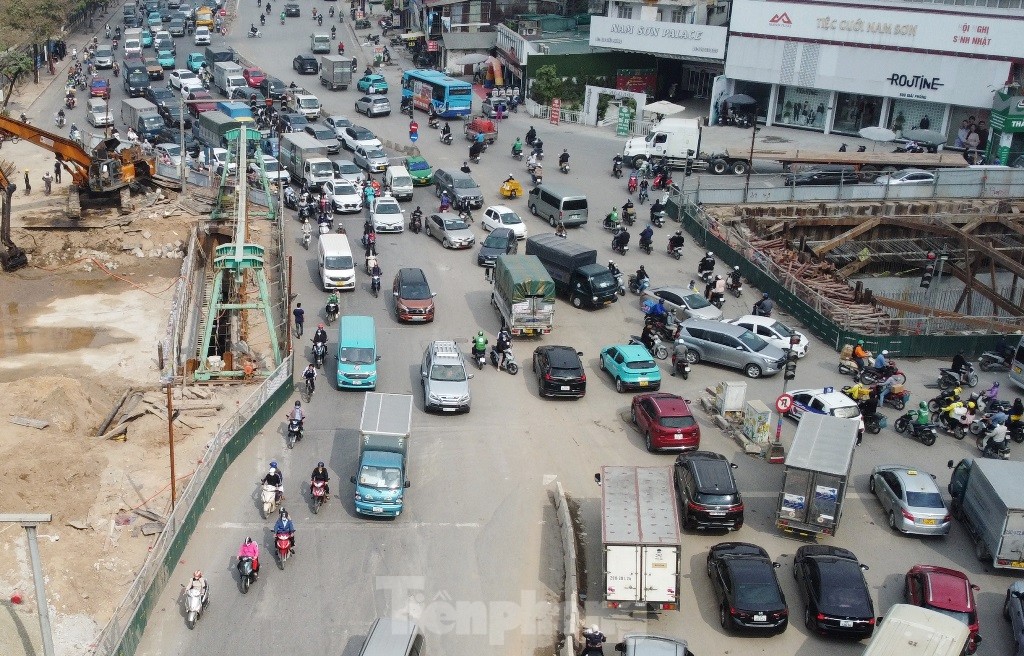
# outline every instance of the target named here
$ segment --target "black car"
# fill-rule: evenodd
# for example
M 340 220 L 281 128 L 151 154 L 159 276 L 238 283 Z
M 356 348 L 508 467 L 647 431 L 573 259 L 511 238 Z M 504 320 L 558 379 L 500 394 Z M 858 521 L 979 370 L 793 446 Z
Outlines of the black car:
M 150 86 L 144 93 L 144 98 L 151 102 L 159 108 L 165 105 L 170 105 L 179 106 L 179 101 L 178 97 L 169 87 Z
M 683 529 L 718 529 L 739 530 L 744 522 L 744 504 L 732 473 L 736 466 L 728 461 L 724 455 L 709 451 L 694 451 L 677 456 L 674 469 L 674 483 L 681 510 Z
M 269 97 L 276 101 L 282 100 L 287 87 L 279 78 L 268 76 L 260 83 L 259 91 L 263 94 L 264 98 Z
M 863 571 L 867 569 L 850 550 L 828 545 L 807 545 L 798 549 L 794 560 L 793 573 L 805 601 L 804 622 L 808 629 L 819 634 L 864 639 L 872 635 L 875 624 L 875 614 L 873 604 Z
M 490 232 L 481 244 L 481 247 L 477 257 L 477 262 L 479 266 L 488 267 L 493 267 L 498 256 L 508 254 L 512 254 L 516 253 L 518 245 L 518 241 L 514 232 L 508 228 L 496 228 Z
M 736 631 L 756 631 L 774 635 L 784 632 L 788 625 L 788 607 L 774 570 L 781 565 L 772 561 L 765 550 L 754 544 L 739 542 L 724 542 L 711 547 L 707 557 L 707 570 L 718 602 L 720 623 L 724 629 Z
M 289 3 L 284 5 L 284 12 L 285 16 L 290 17 L 300 17 L 300 5 L 293 3 Z
M 305 127 L 308 125 L 308 121 L 303 115 L 295 113 L 287 113 L 285 114 L 279 114 L 279 119 L 281 128 L 280 131 L 286 133 L 299 132 L 303 132 Z
M 177 127 L 164 127 L 152 143 L 168 143 L 181 144 L 181 133 Z M 192 134 L 187 128 L 184 132 L 185 142 L 185 152 L 191 152 L 197 151 L 201 146 Z
M 574 347 L 553 345 L 545 345 L 535 349 L 532 361 L 532 371 L 536 374 L 538 383 L 538 393 L 541 397 L 548 396 L 560 396 L 580 399 L 586 394 L 586 376 L 579 353 Z
M 265 102 L 266 98 L 262 92 L 258 89 L 250 87 L 234 87 L 231 92 L 231 99 L 248 103 L 252 101 L 254 95 L 255 97 L 255 101 L 260 107 L 265 106 Z
M 169 104 L 158 107 L 158 113 L 163 118 L 164 122 L 168 127 L 177 128 L 183 117 L 180 105 L 171 105 Z M 184 114 L 185 128 L 187 130 L 191 129 L 192 120 L 191 116 L 187 112 Z M 175 143 L 179 142 L 175 139 Z
M 319 70 L 319 66 L 315 56 L 300 54 L 293 59 L 293 69 L 300 74 L 316 74 Z

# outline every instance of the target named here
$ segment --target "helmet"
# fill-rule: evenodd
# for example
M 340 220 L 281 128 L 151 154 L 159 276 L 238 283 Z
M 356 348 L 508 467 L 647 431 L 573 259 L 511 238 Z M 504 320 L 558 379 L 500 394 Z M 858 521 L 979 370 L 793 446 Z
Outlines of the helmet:
M 740 268 L 739 267 L 738 265 L 737 265 L 733 267 L 735 271 L 737 271 L 738 272 Z
M 600 631 L 598 625 L 595 624 L 591 626 L 591 632 L 594 633 L 599 633 Z
M 682 236 L 682 232 L 681 230 L 677 230 L 676 232 L 675 230 L 675 235 L 678 236 Z
M 975 409 L 977 407 L 975 402 L 970 400 L 967 404 L 967 408 L 971 410 Z
M 886 350 L 884 350 L 880 353 L 884 356 L 888 355 L 888 351 Z
M 644 271 L 645 271 L 645 269 L 644 265 L 640 265 L 639 270 Z
M 317 463 L 317 467 L 320 468 L 324 467 L 325 465 L 326 464 L 322 461 L 320 461 Z
M 289 518 L 289 514 L 287 510 L 283 508 L 282 508 L 280 512 L 280 518 L 283 519 L 287 519 Z
M 277 461 L 271 461 L 270 464 L 270 468 L 275 469 L 279 466 L 278 465 Z
M 201 570 L 196 570 L 193 575 L 193 579 L 198 580 L 196 579 L 202 578 L 202 574 Z
M 297 400 L 296 399 L 294 406 L 296 407 L 300 407 L 301 405 L 301 401 Z
M 864 345 L 864 341 L 865 340 L 861 339 L 859 340 L 858 340 L 857 344 L 862 346 Z
M 922 410 L 928 410 L 928 406 L 927 402 L 923 401 L 922 400 L 919 404 L 919 408 Z
M 716 281 L 721 280 L 722 280 L 722 277 L 720 275 L 716 275 L 715 278 Z
M 769 298 L 769 294 L 766 292 L 764 292 L 762 296 L 762 298 L 766 299 Z
M 608 262 L 608 266 L 610 267 L 614 266 L 614 262 L 613 260 L 609 260 Z
M 565 149 L 564 147 L 563 152 L 563 153 L 567 153 L 568 152 L 566 147 Z
M 711 251 L 707 251 L 706 254 L 707 257 L 713 257 L 713 253 Z
M 253 541 L 251 537 L 247 537 L 244 543 L 248 545 L 253 543 Z
M 477 337 L 484 337 L 484 333 L 483 331 L 479 331 L 478 330 Z

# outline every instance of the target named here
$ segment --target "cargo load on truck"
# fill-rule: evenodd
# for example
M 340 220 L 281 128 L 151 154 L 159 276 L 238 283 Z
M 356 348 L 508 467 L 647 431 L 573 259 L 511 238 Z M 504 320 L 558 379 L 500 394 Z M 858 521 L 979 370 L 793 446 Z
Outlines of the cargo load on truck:
M 413 399 L 412 395 L 387 394 L 366 392 L 360 428 L 360 448 L 358 473 L 349 480 L 355 485 L 355 509 L 359 514 L 398 517 L 404 508 L 404 490 L 411 485 L 407 477 L 408 442 L 411 435 L 411 418 Z
M 835 535 L 840 521 L 857 439 L 858 424 L 848 419 L 819 414 L 804 413 L 800 419 L 794 440 L 785 461 L 784 485 L 778 499 L 777 526 L 784 531 L 807 537 L 822 535 Z
M 501 255 L 496 260 L 494 270 L 494 282 L 491 300 L 513 336 L 550 334 L 552 328 L 555 306 L 555 283 L 539 259 L 532 255 Z
M 963 523 L 975 544 L 975 554 L 978 559 L 997 568 L 1024 570 L 1024 467 L 1024 462 L 983 459 L 964 459 L 955 466 L 948 488 L 952 499 L 951 508 L 953 516 Z M 953 461 L 949 461 L 949 466 L 953 468 Z
M 607 607 L 654 612 L 679 609 L 679 579 L 681 554 L 677 508 L 670 467 L 604 466 L 602 470 L 602 528 L 603 570 L 605 582 L 604 602 Z

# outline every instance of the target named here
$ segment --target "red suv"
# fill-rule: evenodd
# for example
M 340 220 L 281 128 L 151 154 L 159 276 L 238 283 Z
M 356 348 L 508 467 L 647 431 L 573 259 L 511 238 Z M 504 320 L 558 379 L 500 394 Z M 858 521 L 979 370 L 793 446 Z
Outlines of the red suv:
M 967 644 L 967 654 L 973 654 L 981 640 L 974 593 L 979 587 L 970 583 L 968 577 L 962 572 L 945 567 L 926 565 L 916 565 L 906 574 L 905 581 L 904 596 L 908 603 L 936 611 L 959 620 L 969 627 L 971 633 Z
M 647 450 L 652 452 L 662 450 L 694 450 L 700 447 L 700 428 L 693 416 L 687 401 L 681 397 L 670 393 L 646 393 L 634 396 L 631 408 L 631 419 L 644 436 Z

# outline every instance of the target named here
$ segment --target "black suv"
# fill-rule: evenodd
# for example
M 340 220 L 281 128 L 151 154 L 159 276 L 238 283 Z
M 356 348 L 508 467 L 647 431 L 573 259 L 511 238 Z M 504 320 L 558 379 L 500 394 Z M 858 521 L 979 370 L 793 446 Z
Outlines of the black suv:
M 264 98 L 269 97 L 276 101 L 283 99 L 287 87 L 279 78 L 267 76 L 260 84 L 259 91 L 263 94 Z
M 434 173 L 433 177 L 436 195 L 440 197 L 442 192 L 447 191 L 450 198 L 456 207 L 461 207 L 465 202 L 473 209 L 482 207 L 483 203 L 482 191 L 479 186 L 470 175 L 459 170 L 438 169 Z
M 859 180 L 857 172 L 852 166 L 844 165 L 825 165 L 812 167 L 787 177 L 785 182 L 787 186 L 820 186 L 857 184 Z
M 681 510 L 683 527 L 687 529 L 720 529 L 737 530 L 742 527 L 744 519 L 744 505 L 731 471 L 736 465 L 729 462 L 724 455 L 708 451 L 695 451 L 678 455 L 674 469 L 675 488 Z
M 582 398 L 586 392 L 586 377 L 579 352 L 575 348 L 567 346 L 545 345 L 537 348 L 533 353 L 532 369 L 538 379 L 538 393 L 541 397 L 548 396 L 560 396 Z
M 301 74 L 315 74 L 319 72 L 319 66 L 315 56 L 300 54 L 293 59 L 293 69 Z
M 144 93 L 144 98 L 151 102 L 159 108 L 168 105 L 172 105 L 176 107 L 181 107 L 177 96 L 169 87 L 150 86 Z
M 300 11 L 300 5 L 293 3 L 289 3 L 284 6 L 284 12 L 287 17 L 299 17 L 301 12 Z

